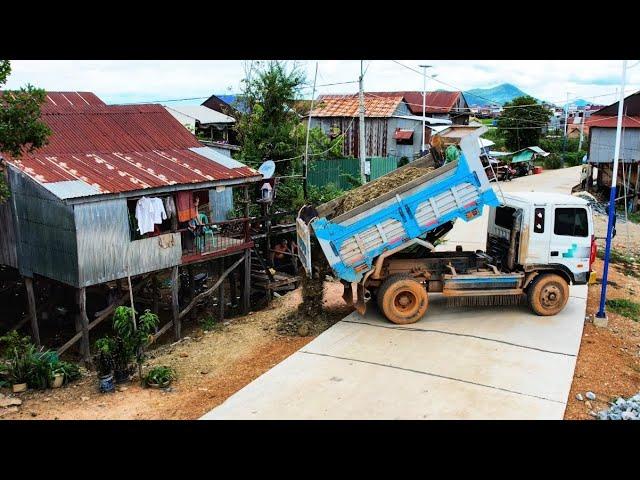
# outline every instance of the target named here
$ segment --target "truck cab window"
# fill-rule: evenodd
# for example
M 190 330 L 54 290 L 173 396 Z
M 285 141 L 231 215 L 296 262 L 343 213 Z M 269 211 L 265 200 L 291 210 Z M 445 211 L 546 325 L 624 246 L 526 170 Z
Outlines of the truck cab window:
M 557 208 L 555 211 L 555 215 L 554 234 L 559 235 L 567 236 L 588 237 L 588 220 L 586 210 L 582 208 Z
M 495 224 L 500 227 L 511 230 L 513 226 L 515 209 L 511 207 L 497 207 L 495 215 Z

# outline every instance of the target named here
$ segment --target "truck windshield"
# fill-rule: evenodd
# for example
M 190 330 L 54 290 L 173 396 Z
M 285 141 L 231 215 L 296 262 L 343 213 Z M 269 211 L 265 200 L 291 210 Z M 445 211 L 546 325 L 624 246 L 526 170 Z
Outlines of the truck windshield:
M 558 235 L 584 237 L 588 237 L 588 221 L 586 209 L 581 208 L 557 208 L 555 211 L 555 216 L 554 233 Z

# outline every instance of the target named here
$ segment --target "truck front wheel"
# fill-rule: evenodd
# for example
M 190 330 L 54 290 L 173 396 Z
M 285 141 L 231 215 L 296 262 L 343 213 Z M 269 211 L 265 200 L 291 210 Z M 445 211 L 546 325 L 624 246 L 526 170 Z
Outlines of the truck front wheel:
M 422 318 L 428 307 L 428 296 L 426 290 L 418 281 L 406 274 L 399 274 L 388 277 L 380 287 L 377 292 L 377 301 L 380 311 L 384 314 L 387 319 L 396 324 L 404 325 L 414 323 Z
M 528 292 L 528 303 L 533 312 L 541 316 L 549 316 L 554 315 L 561 311 L 567 303 L 569 296 L 569 286 L 566 280 L 558 274 L 542 274 L 536 278 L 530 286 Z

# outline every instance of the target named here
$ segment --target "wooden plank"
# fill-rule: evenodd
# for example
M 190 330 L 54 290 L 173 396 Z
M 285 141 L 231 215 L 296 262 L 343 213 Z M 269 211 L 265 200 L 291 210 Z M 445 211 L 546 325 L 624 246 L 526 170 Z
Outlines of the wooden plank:
M 171 282 L 172 311 L 173 322 L 174 328 L 174 335 L 176 340 L 179 340 L 181 337 L 181 324 L 179 312 L 179 277 L 178 266 L 172 267 Z
M 41 345 L 38 322 L 37 319 L 36 301 L 33 286 L 33 279 L 29 277 L 24 277 L 24 282 L 26 289 L 28 301 L 29 318 L 31 322 L 32 336 L 33 334 L 34 341 L 37 346 Z
M 97 317 L 92 322 L 88 324 L 88 329 L 89 331 L 99 324 L 111 315 L 112 312 L 119 306 L 123 305 L 129 298 L 129 293 L 126 293 L 106 308 L 96 313 Z M 57 350 L 58 355 L 60 355 L 79 340 L 82 336 L 82 332 L 81 323 L 77 323 L 78 331 L 73 337 Z M 133 289 L 134 293 L 141 289 L 147 282 L 149 278 L 145 278 L 137 285 Z
M 152 338 L 151 343 L 155 342 L 159 337 L 165 333 L 172 327 L 174 323 L 172 319 L 169 322 L 162 327 L 159 331 L 154 334 Z
M 224 279 L 220 284 L 218 288 L 218 317 L 221 323 L 224 319 L 224 309 L 225 305 L 224 292 Z M 219 275 L 223 275 L 224 267 L 225 262 L 223 257 L 218 262 L 218 269 Z
M 178 314 L 178 319 L 181 319 L 188 314 L 191 309 L 196 305 L 199 300 L 207 296 L 212 294 L 218 287 L 230 272 L 234 269 L 244 261 L 245 261 L 246 255 L 243 257 L 241 257 L 228 268 L 225 271 L 220 278 L 216 281 L 212 287 L 201 293 L 196 296 L 183 311 Z
M 78 295 L 79 317 L 81 329 L 81 351 L 83 359 L 86 363 L 90 363 L 90 345 L 89 330 L 88 328 L 89 322 L 86 311 L 86 287 L 79 288 Z

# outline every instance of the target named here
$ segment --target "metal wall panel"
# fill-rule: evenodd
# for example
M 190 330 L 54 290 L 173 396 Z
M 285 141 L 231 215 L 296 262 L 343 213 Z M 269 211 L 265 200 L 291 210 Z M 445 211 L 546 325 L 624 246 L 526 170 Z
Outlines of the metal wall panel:
M 75 205 L 75 218 L 77 229 L 78 261 L 79 267 L 79 282 L 81 286 L 88 286 L 126 277 L 128 272 L 132 276 L 171 267 L 180 264 L 182 248 L 180 233 L 174 234 L 175 246 L 166 249 L 160 247 L 158 237 L 154 237 L 131 241 L 128 218 L 127 202 L 124 198 L 106 201 Z
M 16 229 L 18 264 L 19 270 L 24 275 L 38 274 L 71 285 L 77 285 L 78 275 L 77 250 L 73 211 L 72 207 L 66 205 L 51 193 L 22 173 L 10 167 L 9 176 L 12 192 L 11 199 L 16 217 Z
M 6 201 L 0 204 L 0 265 L 8 265 L 17 269 L 18 263 L 16 238 L 13 215 L 12 204 L 11 199 L 7 199 Z
M 227 220 L 227 214 L 233 210 L 233 190 L 231 187 L 227 187 L 222 191 L 218 191 L 214 188 L 209 190 L 209 198 L 211 214 L 210 222 L 218 222 Z
M 614 155 L 616 130 L 615 128 L 602 128 L 592 127 L 590 130 L 590 142 L 588 159 L 590 163 L 612 163 Z M 623 129 L 620 150 L 620 159 L 627 163 L 630 162 L 635 162 L 640 160 L 640 129 L 630 129 Z

